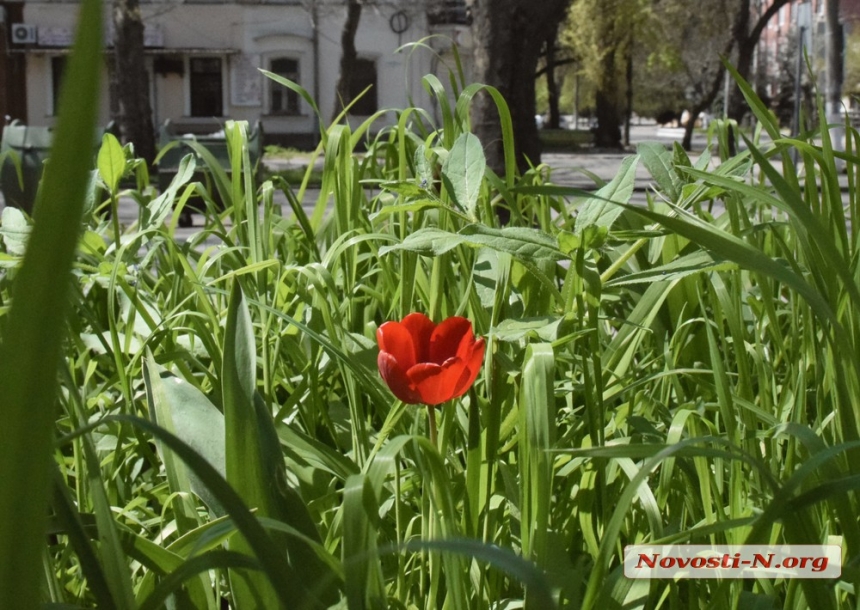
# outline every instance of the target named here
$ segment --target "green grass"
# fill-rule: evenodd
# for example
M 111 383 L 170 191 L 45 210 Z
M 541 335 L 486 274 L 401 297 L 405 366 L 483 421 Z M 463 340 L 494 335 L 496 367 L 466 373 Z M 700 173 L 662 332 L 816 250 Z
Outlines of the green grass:
M 538 134 L 542 145 L 545 150 L 559 150 L 563 151 L 578 150 L 593 145 L 594 139 L 593 133 L 589 130 L 549 129 L 545 128 L 539 130 Z
M 189 157 L 164 195 L 138 191 L 139 221 L 122 228 L 103 216 L 122 180 L 145 170 L 108 138 L 97 160 L 101 188 L 85 191 L 89 169 L 80 148 L 95 127 L 86 96 L 101 59 L 94 38 L 76 56 L 75 92 L 66 95 L 54 152 L 32 226 L 12 209 L 4 213 L 0 257 L 0 476 L 0 607 L 220 608 L 222 599 L 234 607 L 343 608 L 852 608 L 857 606 L 860 356 L 857 189 L 860 135 L 851 129 L 847 153 L 835 152 L 825 133 L 794 141 L 782 137 L 745 84 L 749 102 L 774 144 L 727 158 L 710 170 L 708 152 L 693 162 L 682 150 L 642 145 L 611 182 L 592 194 L 550 184 L 548 167 L 498 176 L 485 166 L 481 145 L 470 133 L 469 106 L 479 87 L 425 77 L 443 122 L 433 126 L 428 109 L 403 109 L 395 126 L 376 130 L 373 117 L 355 130 L 337 122 L 322 130 L 320 195 L 310 215 L 299 205 L 312 178 L 256 180 L 249 165 L 244 123 L 228 123 L 232 181 L 213 159 L 208 164 L 223 212 L 203 185 L 192 183 L 195 162 Z M 398 403 L 377 375 L 375 329 L 416 310 L 432 318 L 465 315 L 487 342 L 484 367 L 471 391 L 439 410 L 437 443 L 429 442 L 426 409 Z M 840 580 L 625 580 L 620 563 L 623 546 L 636 543 L 822 543 L 841 542 L 846 566 Z M 183 243 L 175 240 L 172 210 L 194 193 L 211 202 L 203 229 Z M 647 167 L 654 184 L 647 208 L 629 206 L 637 166 Z M 509 166 L 513 167 L 509 116 L 498 95 Z M 843 206 L 836 157 L 848 165 L 849 199 Z M 500 228 L 494 207 L 510 206 L 513 222 Z M 291 212 L 274 205 L 274 191 L 284 190 Z

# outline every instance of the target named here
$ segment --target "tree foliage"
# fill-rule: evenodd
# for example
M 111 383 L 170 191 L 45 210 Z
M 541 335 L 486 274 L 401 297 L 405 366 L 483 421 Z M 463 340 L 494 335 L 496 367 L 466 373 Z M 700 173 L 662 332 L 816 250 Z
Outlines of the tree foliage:
M 767 23 L 789 0 L 775 0 L 759 12 L 753 10 L 758 0 L 714 0 L 707 2 L 684 0 L 575 0 L 561 38 L 580 60 L 580 74 L 597 88 L 597 109 L 607 125 L 598 127 L 597 142 L 606 146 L 617 140 L 621 109 L 627 93 L 624 74 L 629 59 L 634 64 L 633 95 L 635 109 L 642 114 L 670 116 L 685 108 L 693 118 L 709 109 L 723 91 L 723 58 L 727 58 L 735 64 L 741 77 L 749 78 L 755 48 Z M 729 115 L 738 119 L 744 110 L 736 88 L 731 88 Z M 693 127 L 690 123 L 685 138 L 685 146 L 689 147 Z
M 580 60 L 581 74 L 595 86 L 595 114 L 597 118 L 596 145 L 604 147 L 618 147 L 622 144 L 620 126 L 625 108 L 626 87 L 624 73 L 630 60 L 637 34 L 648 20 L 650 9 L 650 0 L 577 0 L 571 7 L 568 18 L 568 26 L 562 34 L 562 40 Z

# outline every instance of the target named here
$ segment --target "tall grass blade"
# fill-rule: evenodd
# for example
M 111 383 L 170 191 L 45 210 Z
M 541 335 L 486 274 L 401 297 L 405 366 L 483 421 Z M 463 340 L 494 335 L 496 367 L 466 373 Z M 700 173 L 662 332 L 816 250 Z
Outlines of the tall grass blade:
M 4 549 L 0 563 L 0 608 L 36 608 L 39 600 L 39 563 L 42 550 L 50 483 L 49 466 L 52 430 L 56 406 L 57 364 L 63 339 L 72 259 L 80 228 L 85 194 L 92 162 L 92 145 L 98 111 L 99 75 L 101 68 L 101 8 L 98 0 L 83 0 L 78 21 L 86 26 L 79 29 L 61 93 L 55 145 L 35 207 L 35 223 L 25 258 L 12 289 L 12 302 L 0 344 L 0 411 L 3 421 L 0 431 L 0 548 Z
M 250 313 L 238 280 L 234 280 L 228 311 L 223 352 L 222 387 L 226 436 L 225 454 L 227 480 L 250 507 L 257 509 L 259 516 L 278 519 L 294 527 L 313 540 L 318 540 L 318 534 L 306 507 L 296 491 L 288 484 L 283 457 L 271 415 L 256 392 L 256 345 Z M 285 589 L 297 608 L 325 607 L 320 599 L 331 599 L 337 591 L 332 588 L 333 576 L 310 548 L 302 542 L 281 536 L 277 537 L 290 562 L 291 569 L 286 579 L 276 583 L 269 582 L 263 575 L 240 570 L 231 571 L 231 585 L 240 607 L 277 607 L 278 595 L 274 588 Z M 251 551 L 246 540 L 233 539 L 231 549 L 241 552 Z M 313 590 L 324 583 L 327 589 Z

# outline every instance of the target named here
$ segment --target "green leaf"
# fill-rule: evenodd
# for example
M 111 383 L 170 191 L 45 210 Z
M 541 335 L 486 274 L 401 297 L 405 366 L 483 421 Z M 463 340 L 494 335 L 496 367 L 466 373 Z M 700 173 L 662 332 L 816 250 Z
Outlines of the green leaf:
M 574 230 L 578 236 L 588 227 L 594 226 L 610 228 L 624 210 L 614 203 L 628 203 L 633 193 L 637 163 L 640 156 L 636 155 L 624 158 L 616 176 L 608 184 L 601 188 L 590 198 L 583 203 L 578 213 Z
M 111 193 L 116 193 L 126 168 L 126 159 L 121 145 L 115 136 L 110 133 L 105 133 L 102 138 L 102 144 L 99 151 L 97 159 L 97 167 L 102 179 L 105 183 Z
M 674 280 L 698 273 L 723 270 L 734 268 L 735 264 L 716 258 L 709 252 L 700 250 L 681 257 L 667 264 L 617 278 L 608 282 L 605 286 L 613 286 L 660 281 Z
M 523 379 L 518 403 L 520 416 L 518 445 L 519 449 L 520 489 L 521 531 L 523 555 L 535 561 L 540 565 L 546 566 L 548 557 L 548 531 L 550 527 L 550 501 L 552 494 L 552 457 L 548 452 L 555 444 L 555 402 L 553 384 L 555 365 L 555 353 L 550 344 L 532 344 L 527 348 L 523 368 Z
M 456 202 L 471 218 L 476 219 L 476 209 L 486 167 L 486 161 L 480 141 L 477 137 L 470 133 L 464 133 L 456 139 L 442 168 L 442 174 L 445 185 Z
M 431 540 L 427 541 L 414 539 L 403 545 L 403 550 L 418 551 L 426 551 L 460 555 L 466 558 L 477 559 L 486 563 L 518 580 L 526 587 L 528 597 L 534 608 L 549 610 L 557 607 L 552 589 L 543 570 L 509 549 L 475 540 L 463 539 Z M 400 548 L 385 548 L 381 552 L 398 552 Z
M 439 256 L 466 242 L 464 238 L 457 234 L 435 228 L 424 228 L 409 234 L 400 244 L 380 248 L 380 257 L 390 252 L 400 250 L 407 250 L 427 256 Z
M 507 227 L 499 229 L 477 224 L 466 225 L 458 234 L 435 228 L 424 228 L 410 234 L 399 244 L 380 248 L 380 256 L 395 250 L 408 250 L 424 255 L 441 255 L 462 244 L 474 247 L 488 247 L 500 252 L 507 253 L 531 266 L 538 261 L 555 261 L 564 260 L 568 258 L 560 249 L 557 239 L 541 230 L 522 227 Z
M 101 48 L 101 8 L 98 0 L 83 0 L 77 22 L 87 25 L 78 31 L 61 92 L 51 163 L 46 168 L 35 207 L 35 223 L 25 258 L 12 286 L 11 309 L 6 317 L 0 349 L 0 411 L 3 415 L 0 437 L 0 546 L 4 551 L 0 566 L 0 608 L 35 608 L 39 606 L 41 574 L 40 557 L 45 547 L 44 536 L 50 480 L 49 463 L 57 397 L 57 366 L 64 337 L 72 261 L 77 243 L 92 155 L 91 149 L 99 107 L 99 77 L 103 63 Z
M 235 279 L 228 307 L 223 353 L 222 386 L 226 434 L 225 449 L 227 480 L 236 490 L 249 507 L 257 509 L 258 516 L 276 518 L 293 527 L 312 540 L 319 541 L 319 534 L 304 502 L 287 481 L 285 466 L 278 438 L 270 412 L 256 392 L 256 350 L 253 327 L 248 306 L 239 283 Z M 231 586 L 240 606 L 277 608 L 278 595 L 273 586 L 285 589 L 294 600 L 297 608 L 322 608 L 333 603 L 337 592 L 331 585 L 335 578 L 330 570 L 307 544 L 288 536 L 274 535 L 286 553 L 291 567 L 289 578 L 281 582 L 271 583 L 261 574 L 240 570 L 231 572 Z M 239 536 L 231 540 L 231 549 L 246 553 L 250 551 L 247 541 Z
M 385 609 L 385 590 L 377 552 L 377 531 L 373 524 L 377 520 L 378 508 L 370 482 L 365 474 L 356 474 L 349 477 L 343 489 L 343 562 L 345 574 L 347 603 L 350 610 L 363 610 L 367 608 Z
M 154 436 L 185 462 L 190 469 L 194 471 L 211 491 L 230 516 L 233 522 L 225 520 L 217 524 L 217 528 L 237 528 L 248 542 L 249 546 L 269 580 L 283 585 L 276 588 L 282 607 L 304 609 L 287 585 L 294 580 L 294 574 L 287 564 L 282 545 L 276 543 L 238 495 L 235 489 L 202 457 L 176 436 L 147 420 L 127 415 L 117 415 L 106 417 L 75 432 L 74 436 L 79 436 L 112 421 L 127 423 Z M 189 554 L 199 551 L 218 538 L 218 532 L 212 532 L 214 524 L 207 524 L 171 545 L 171 551 L 179 553 L 179 543 L 183 543 Z M 197 534 L 205 534 L 202 540 Z
M 424 188 L 412 181 L 384 181 L 379 183 L 379 187 L 406 197 L 412 197 L 427 196 L 427 192 Z
M 734 262 L 745 268 L 770 276 L 792 288 L 805 299 L 820 318 L 832 322 L 838 329 L 839 325 L 837 317 L 824 298 L 802 277 L 796 274 L 790 267 L 754 248 L 746 242 L 732 234 L 722 231 L 675 207 L 676 216 L 669 216 L 634 206 L 624 206 L 628 209 L 666 227 L 711 251 L 718 256 Z
M 472 224 L 463 228 L 460 232 L 472 246 L 486 246 L 498 251 L 507 253 L 526 263 L 533 263 L 539 261 L 556 261 L 569 259 L 559 247 L 558 240 L 542 230 L 524 227 L 505 227 L 500 229 L 477 224 Z
M 510 319 L 502 321 L 491 333 L 501 341 L 518 341 L 526 337 L 535 338 L 549 342 L 554 341 L 569 334 L 575 327 L 575 317 L 572 313 L 562 317 L 554 316 L 546 316 L 534 318 L 518 319 Z
M 674 171 L 673 163 L 678 162 L 673 159 L 673 154 L 660 143 L 650 142 L 642 142 L 637 147 L 637 152 L 643 164 L 657 183 L 661 191 L 673 201 L 677 201 L 680 194 L 680 180 L 678 174 Z
M 415 177 L 421 186 L 426 188 L 433 180 L 433 171 L 430 163 L 427 158 L 427 151 L 426 146 L 422 144 L 416 148 L 414 155 Z
M 157 364 L 149 352 L 145 361 L 144 378 L 151 414 L 160 426 L 182 438 L 211 464 L 220 474 L 225 475 L 225 431 L 224 416 L 199 389 L 181 378 L 173 375 Z M 203 500 L 216 516 L 224 515 L 223 509 L 202 482 L 168 451 L 159 447 L 172 493 L 194 491 Z M 183 528 L 180 522 L 180 533 L 184 534 L 197 526 L 196 515 L 187 515 L 189 527 Z
M 161 226 L 169 215 L 173 207 L 178 190 L 192 179 L 196 166 L 196 159 L 194 155 L 189 153 L 181 159 L 175 175 L 168 187 L 161 195 L 149 202 L 143 210 L 143 216 L 140 228 L 145 231 Z
M 28 239 L 31 232 L 31 228 L 23 212 L 17 208 L 11 207 L 4 207 L 0 221 L 0 233 L 8 253 L 15 256 L 24 256 Z

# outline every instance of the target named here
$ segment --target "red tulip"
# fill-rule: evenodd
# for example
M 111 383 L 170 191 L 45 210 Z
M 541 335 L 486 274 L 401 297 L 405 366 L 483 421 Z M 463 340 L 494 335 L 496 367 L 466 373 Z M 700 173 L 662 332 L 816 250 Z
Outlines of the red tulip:
M 414 404 L 438 405 L 464 394 L 474 382 L 480 369 L 485 348 L 484 338 L 475 338 L 470 321 L 461 317 L 451 317 L 436 325 L 424 314 L 412 313 L 399 322 L 391 321 L 384 323 L 377 331 L 377 338 L 380 350 L 378 361 L 380 374 L 395 396 L 404 402 Z

